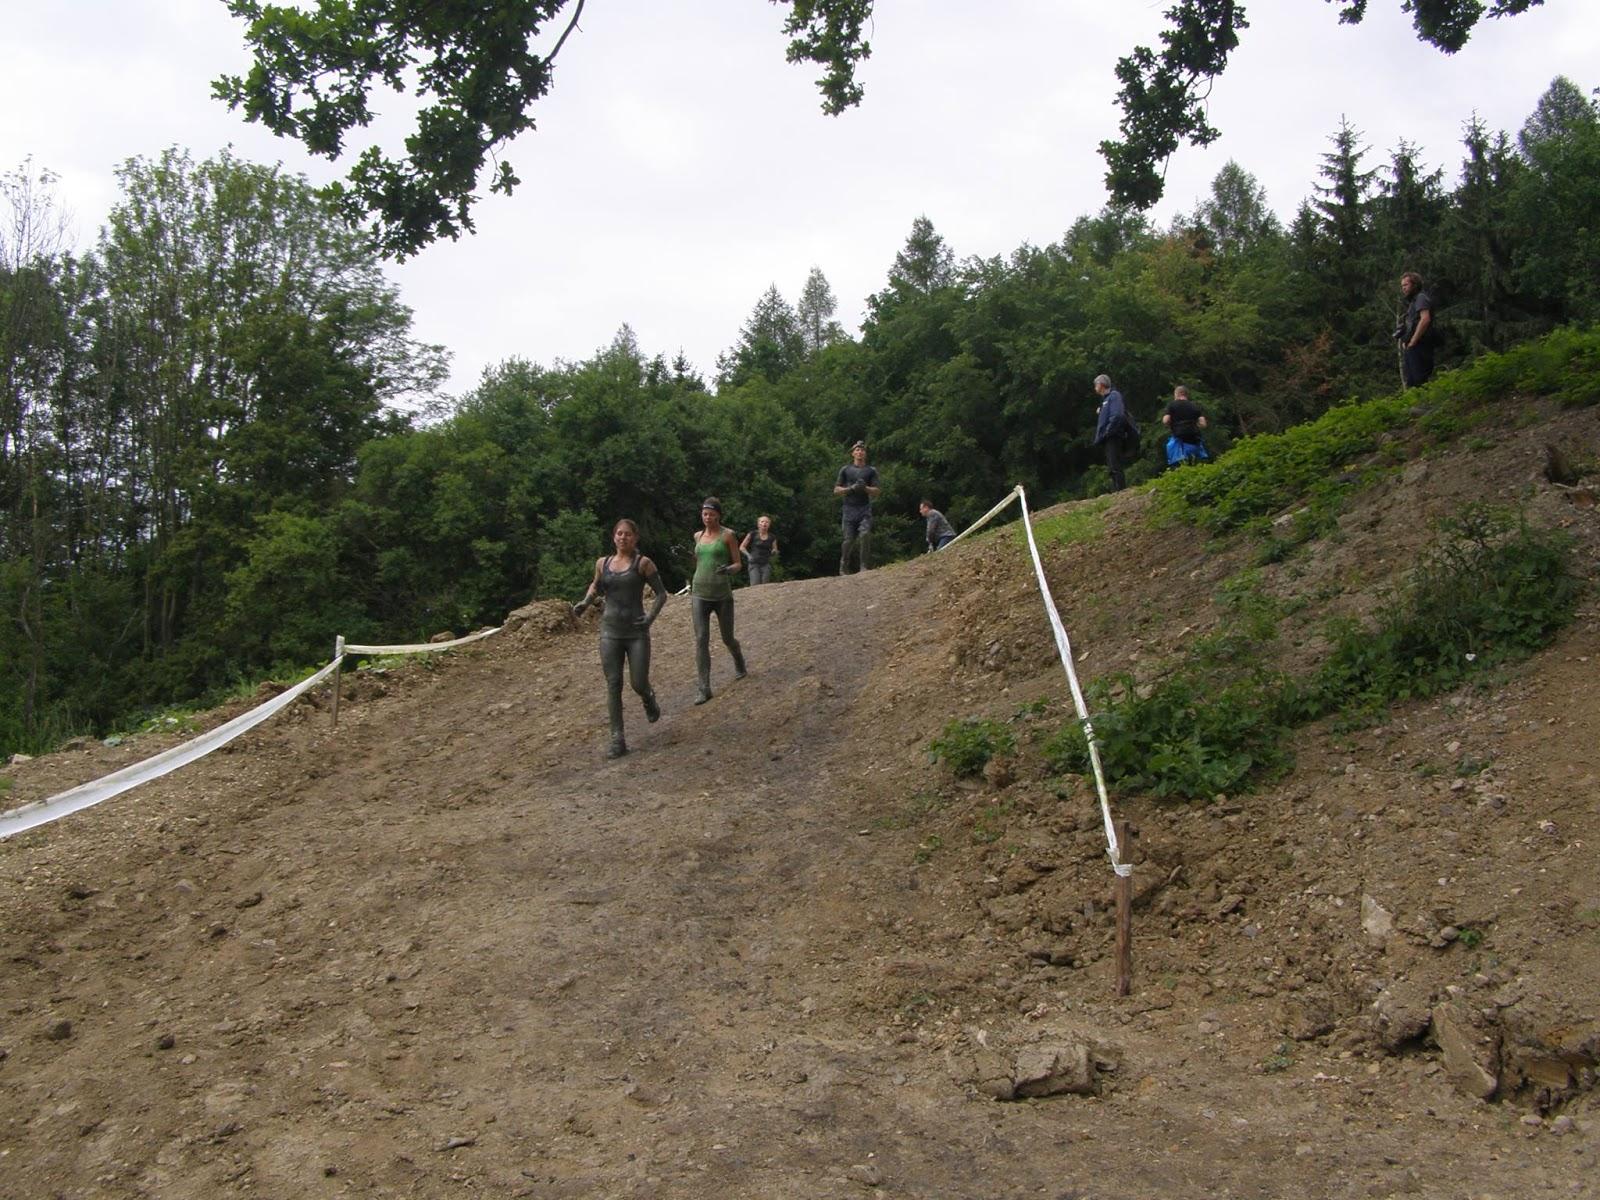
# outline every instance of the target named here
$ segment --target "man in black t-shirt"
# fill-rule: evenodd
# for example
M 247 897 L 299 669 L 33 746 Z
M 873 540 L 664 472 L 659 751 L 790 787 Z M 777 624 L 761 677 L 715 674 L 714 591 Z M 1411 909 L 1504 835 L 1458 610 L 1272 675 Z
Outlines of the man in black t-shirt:
M 1433 324 L 1433 302 L 1423 287 L 1421 275 L 1409 270 L 1401 278 L 1401 292 L 1408 304 L 1395 335 L 1401 346 L 1403 384 L 1408 388 L 1419 386 L 1430 378 L 1434 368 L 1434 344 L 1437 336 Z
M 1191 401 L 1187 387 L 1179 386 L 1174 389 L 1172 401 L 1160 417 L 1170 434 L 1166 448 L 1167 463 L 1169 467 L 1206 460 L 1209 456 L 1203 443 L 1203 432 L 1208 423 L 1200 407 Z
M 843 497 L 842 540 L 839 574 L 848 574 L 852 551 L 859 543 L 859 571 L 869 569 L 870 534 L 872 526 L 871 501 L 881 492 L 877 470 L 867 464 L 867 449 L 864 441 L 857 441 L 852 448 L 852 463 L 841 468 L 834 487 L 834 494 Z

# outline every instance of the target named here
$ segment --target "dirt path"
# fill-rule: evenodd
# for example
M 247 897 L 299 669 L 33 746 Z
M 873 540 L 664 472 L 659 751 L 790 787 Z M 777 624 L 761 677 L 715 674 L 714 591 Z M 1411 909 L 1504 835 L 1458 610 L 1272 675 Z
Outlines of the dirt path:
M 753 673 L 739 683 L 715 646 L 716 699 L 695 708 L 687 612 L 676 599 L 657 625 L 655 675 L 666 717 L 650 727 L 628 696 L 629 757 L 605 761 L 602 686 L 591 633 L 494 640 L 360 692 L 334 738 L 311 707 L 139 792 L 0 845 L 0 1197 L 222 1196 L 845 1197 L 1282 1197 L 1599 1195 L 1595 1139 L 1585 1118 L 1563 1137 L 1521 1122 L 1526 1109 L 1465 1099 L 1429 1054 L 1385 1055 L 1347 1032 L 1373 997 L 1351 993 L 1377 969 L 1356 915 L 1362 888 L 1417 847 L 1416 827 L 1380 823 L 1389 846 L 1319 841 L 1317 814 L 1435 783 L 1361 773 L 1449 738 L 1474 710 L 1438 705 L 1343 761 L 1308 744 L 1304 770 L 1250 810 L 1131 807 L 1143 847 L 1140 877 L 1170 884 L 1142 894 L 1136 995 L 1110 999 L 1104 907 L 1110 886 L 1092 808 L 1037 777 L 957 788 L 925 759 L 926 741 L 947 718 L 1061 693 L 1023 560 L 992 539 L 939 560 L 738 593 L 738 621 Z M 1600 654 L 1592 616 L 1518 686 L 1519 709 L 1586 722 L 1563 733 L 1600 743 L 1583 657 Z M 985 1063 L 1069 1044 L 1089 1046 L 1098 1093 L 1001 1104 L 983 1094 Z M 1470 831 L 1474 853 L 1505 853 L 1530 820 L 1511 781 L 1512 810 L 1487 815 Z M 1530 717 L 1500 730 L 1508 764 L 1549 751 L 1555 728 Z M 1326 1030 L 1286 1043 L 1284 1008 L 1315 997 L 1335 1010 Z M 1600 836 L 1574 766 L 1561 767 L 1570 837 Z M 1516 869 L 1550 868 L 1579 892 L 1587 867 L 1530 843 Z M 1319 892 L 1312 860 L 1339 854 L 1355 880 Z M 1004 836 L 957 845 L 977 813 L 1005 812 Z M 42 762 L 18 779 L 21 800 L 75 768 Z M 1243 841 L 1286 862 L 1221 870 Z M 1073 620 L 1093 629 L 1097 610 L 1085 585 Z M 1309 791 L 1304 780 L 1336 771 L 1340 794 Z M 992 646 L 976 628 L 982 613 L 1007 626 Z M 1093 560 L 1056 559 L 1065 587 Z M 1422 974 L 1397 948 L 1390 975 Z M 1033 648 L 1008 667 L 1006 638 Z M 1188 864 L 1181 883 L 1163 863 L 1169 852 Z M 1592 947 L 1576 979 L 1595 976 Z

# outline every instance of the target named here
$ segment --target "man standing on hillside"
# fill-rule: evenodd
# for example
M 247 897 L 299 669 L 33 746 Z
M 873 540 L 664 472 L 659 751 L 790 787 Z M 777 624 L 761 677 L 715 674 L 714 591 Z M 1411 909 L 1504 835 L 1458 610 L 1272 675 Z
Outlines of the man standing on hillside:
M 1422 277 L 1416 272 L 1409 271 L 1402 275 L 1400 284 L 1403 298 L 1408 302 L 1395 334 L 1401 346 L 1403 384 L 1408 388 L 1419 386 L 1430 378 L 1434 369 L 1434 353 L 1433 302 L 1423 287 Z
M 1203 432 L 1207 426 L 1207 420 L 1200 407 L 1191 400 L 1189 391 L 1184 385 L 1174 388 L 1173 399 L 1161 417 L 1162 422 L 1170 431 L 1166 449 L 1168 467 L 1207 460 L 1209 456 L 1203 441 Z
M 1110 376 L 1102 374 L 1096 377 L 1093 387 L 1102 400 L 1097 413 L 1097 426 L 1092 445 L 1103 446 L 1113 491 L 1121 491 L 1126 485 L 1123 463 L 1131 442 L 1136 453 L 1138 429 L 1127 412 L 1121 393 L 1113 388 Z
M 869 568 L 872 515 L 871 501 L 881 492 L 877 470 L 867 464 L 867 448 L 864 441 L 857 441 L 851 449 L 852 463 L 840 468 L 833 494 L 843 497 L 842 540 L 839 575 L 848 574 L 852 550 L 859 546 L 859 572 Z

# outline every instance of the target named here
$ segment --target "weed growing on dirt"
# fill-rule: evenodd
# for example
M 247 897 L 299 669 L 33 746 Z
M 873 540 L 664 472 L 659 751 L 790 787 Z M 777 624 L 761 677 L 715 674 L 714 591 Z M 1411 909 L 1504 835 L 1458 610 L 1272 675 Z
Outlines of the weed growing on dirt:
M 903 1023 L 915 1025 L 920 1024 L 923 1019 L 935 1006 L 936 999 L 933 993 L 925 990 L 920 990 L 906 996 L 898 1006 L 898 1015 Z
M 962 719 L 949 722 L 940 735 L 929 744 L 929 754 L 934 761 L 942 760 L 955 775 L 964 777 L 979 774 L 991 758 L 998 754 L 1009 754 L 1015 750 L 1015 735 L 1002 723 L 989 719 Z
M 8 777 L 0 777 L 0 795 L 9 792 L 13 786 L 13 781 Z
M 996 804 L 984 806 L 978 810 L 973 819 L 971 837 L 972 842 L 976 844 L 991 844 L 999 840 L 1006 830 L 1007 820 L 1012 807 L 1009 802 L 1003 801 Z
M 899 830 L 908 828 L 918 823 L 929 814 L 943 807 L 945 803 L 944 798 L 933 792 L 919 792 L 898 812 L 877 818 L 873 823 L 874 827 L 881 830 Z
M 913 857 L 915 863 L 920 865 L 928 863 L 934 854 L 943 847 L 943 839 L 937 834 L 929 834 L 919 845 Z
M 1264 1060 L 1260 1067 L 1263 1073 L 1271 1074 L 1284 1072 L 1293 1066 L 1295 1062 L 1294 1051 L 1294 1044 L 1290 1041 L 1285 1040 L 1280 1042 L 1271 1056 Z
M 1280 677 L 1254 664 L 1224 683 L 1203 661 L 1192 660 L 1143 696 L 1128 675 L 1091 686 L 1090 707 L 1105 706 L 1092 720 L 1108 782 L 1161 796 L 1200 798 L 1238 789 L 1250 776 L 1275 773 L 1290 765 L 1284 742 L 1288 727 L 1282 715 Z M 1082 739 L 1081 727 L 1071 726 L 1069 735 Z
M 1483 932 L 1473 928 L 1465 928 L 1459 931 L 1458 940 L 1462 946 L 1469 950 L 1475 949 L 1481 945 L 1484 939 Z

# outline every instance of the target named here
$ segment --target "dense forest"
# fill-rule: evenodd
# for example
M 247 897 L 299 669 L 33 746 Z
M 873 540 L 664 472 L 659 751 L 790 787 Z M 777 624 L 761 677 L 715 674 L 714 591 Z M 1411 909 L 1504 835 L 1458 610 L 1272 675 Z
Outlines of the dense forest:
M 1380 156 L 1348 125 L 1332 131 L 1319 177 L 1286 226 L 1246 168 L 1230 162 L 1195 209 L 1160 230 L 1127 209 L 1079 218 L 1056 244 L 966 260 L 919 216 L 855 338 L 841 329 L 825 274 L 814 269 L 793 303 L 769 288 L 707 379 L 689 363 L 647 353 L 626 326 L 588 361 L 545 365 L 508 357 L 458 401 L 440 399 L 446 351 L 419 342 L 369 243 L 302 179 L 225 156 L 199 163 L 179 150 L 120 169 L 121 197 L 92 249 L 68 247 L 48 174 L 29 162 L 0 180 L 0 756 L 130 724 L 154 707 L 216 695 L 255 677 L 327 660 L 334 638 L 397 640 L 494 623 L 531 596 L 576 595 L 614 517 L 631 516 L 674 587 L 682 581 L 700 498 L 717 493 L 735 530 L 771 513 L 782 547 L 778 578 L 831 571 L 838 549 L 833 478 L 853 439 L 866 437 L 884 481 L 877 544 L 893 557 L 922 549 L 917 500 L 927 495 L 960 526 L 1021 481 L 1041 503 L 1104 491 L 1109 480 L 1092 447 L 1095 374 L 1111 374 L 1141 421 L 1153 421 L 1175 384 L 1184 383 L 1211 416 L 1211 448 L 1317 417 L 1342 402 L 1395 390 L 1399 273 L 1420 270 L 1436 303 L 1443 368 L 1566 325 L 1600 319 L 1600 106 L 1569 80 L 1557 78 L 1515 136 L 1466 121 L 1459 170 L 1451 181 L 1409 143 Z M 1149 438 L 1131 481 L 1160 470 L 1160 450 Z

